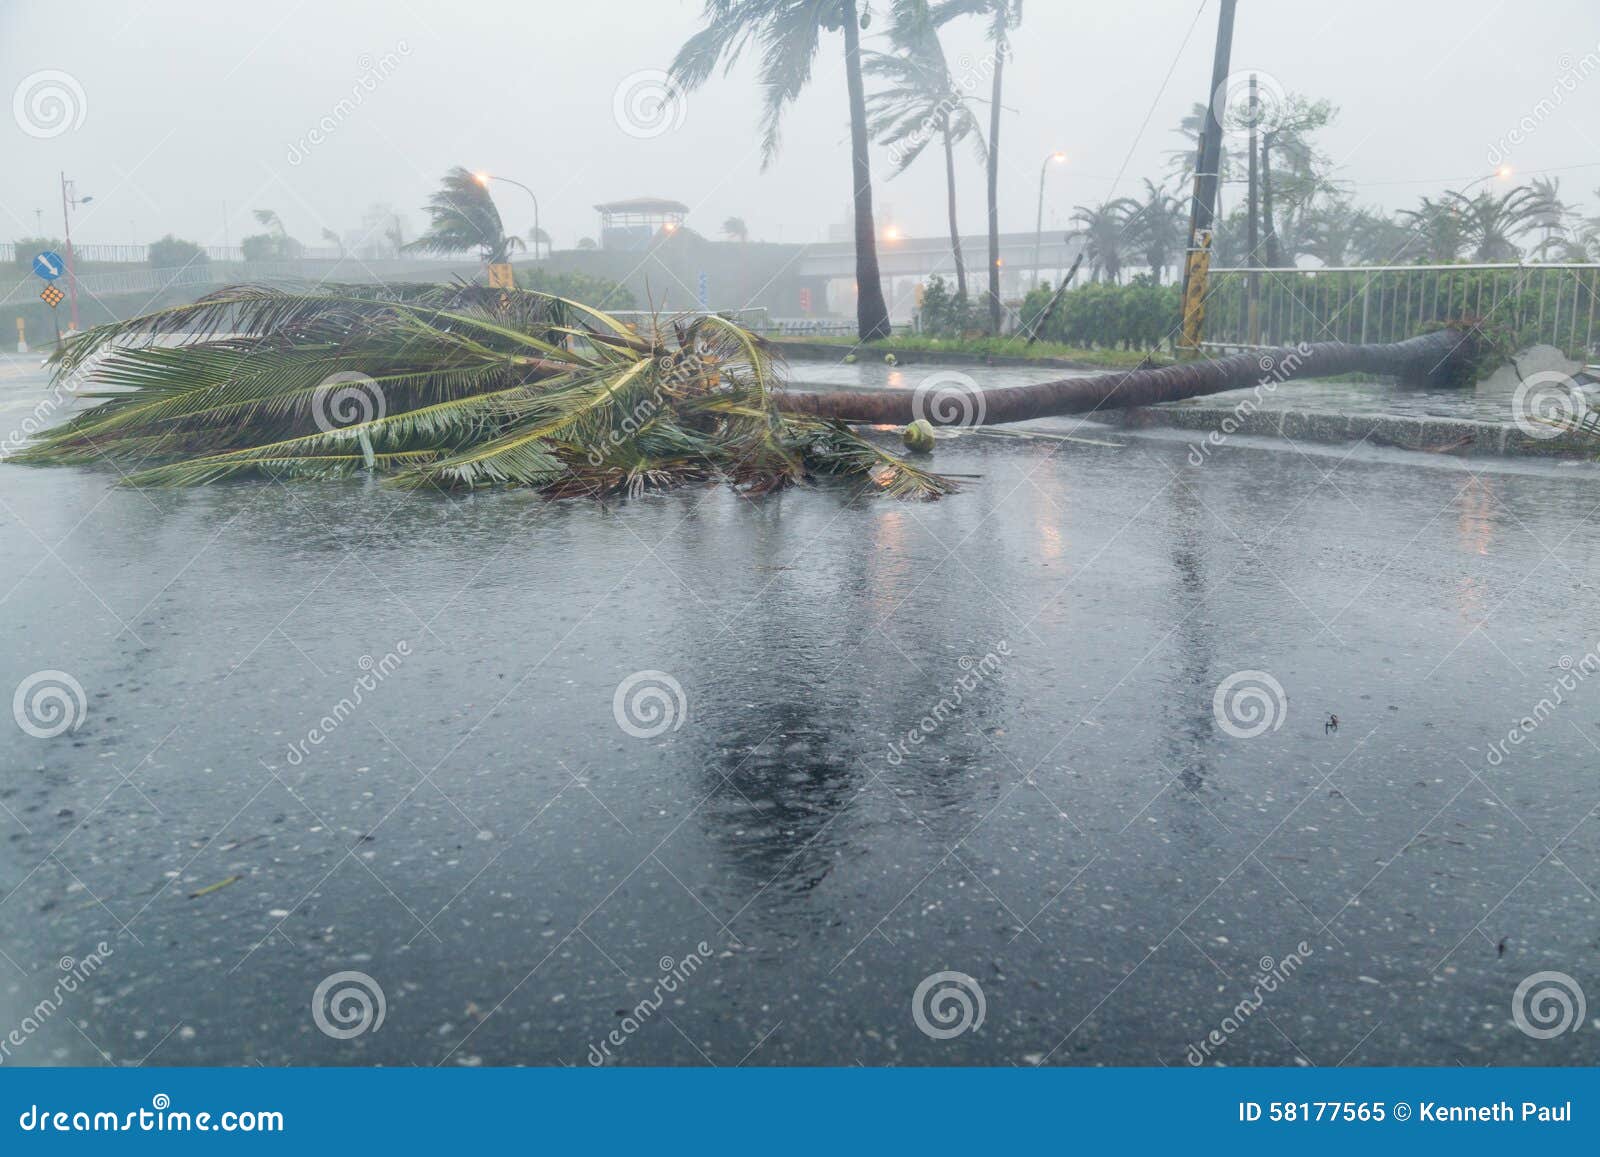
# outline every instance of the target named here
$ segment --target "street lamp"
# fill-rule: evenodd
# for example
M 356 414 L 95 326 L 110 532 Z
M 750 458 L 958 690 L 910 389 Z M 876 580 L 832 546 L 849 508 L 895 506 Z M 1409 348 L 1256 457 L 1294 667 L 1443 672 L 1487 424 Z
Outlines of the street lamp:
M 534 208 L 534 227 L 535 259 L 539 259 L 539 249 L 541 231 L 539 221 L 539 206 L 537 197 L 533 190 L 526 185 L 513 179 L 480 171 L 474 174 L 475 180 L 486 188 L 489 181 L 496 180 L 511 184 L 527 192 L 533 202 Z
M 1508 164 L 1501 164 L 1494 170 L 1477 178 L 1463 187 L 1457 192 L 1464 192 L 1486 182 L 1494 180 L 1507 180 L 1513 175 L 1514 169 Z
M 1033 261 L 1033 281 L 1036 288 L 1039 283 L 1039 269 L 1042 228 L 1042 213 L 1045 179 L 1049 165 L 1053 162 L 1059 164 L 1064 163 L 1067 158 L 1065 152 L 1055 151 L 1046 156 L 1041 164 L 1036 221 L 1036 231 Z
M 66 261 L 70 295 L 70 329 L 75 332 L 79 325 L 79 316 L 77 290 L 74 266 L 74 252 L 70 232 L 70 209 L 94 201 L 92 196 L 76 197 L 75 182 L 68 181 L 63 170 L 60 175 L 64 226 L 64 240 L 67 248 Z

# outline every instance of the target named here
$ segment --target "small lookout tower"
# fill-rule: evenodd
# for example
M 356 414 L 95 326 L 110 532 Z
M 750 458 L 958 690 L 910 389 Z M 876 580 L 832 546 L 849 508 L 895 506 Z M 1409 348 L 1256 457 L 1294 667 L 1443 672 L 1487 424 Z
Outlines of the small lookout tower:
M 608 250 L 643 250 L 658 233 L 674 233 L 681 227 L 689 208 L 681 202 L 661 198 L 643 197 L 595 205 L 600 215 L 601 247 Z

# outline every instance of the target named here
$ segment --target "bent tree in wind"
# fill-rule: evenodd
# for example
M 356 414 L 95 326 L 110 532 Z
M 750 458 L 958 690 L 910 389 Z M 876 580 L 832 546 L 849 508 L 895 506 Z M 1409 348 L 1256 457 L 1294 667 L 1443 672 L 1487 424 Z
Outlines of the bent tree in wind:
M 842 32 L 851 130 L 851 162 L 856 264 L 858 335 L 862 341 L 890 336 L 890 324 L 879 271 L 872 201 L 868 127 L 859 32 L 867 20 L 854 0 L 706 0 L 702 15 L 704 26 L 682 46 L 671 66 L 672 76 L 688 90 L 704 84 L 721 61 L 726 73 L 752 42 L 760 48 L 760 83 L 764 94 L 763 127 L 763 166 L 769 166 L 778 149 L 780 123 L 785 108 L 799 96 L 808 81 L 824 32 Z

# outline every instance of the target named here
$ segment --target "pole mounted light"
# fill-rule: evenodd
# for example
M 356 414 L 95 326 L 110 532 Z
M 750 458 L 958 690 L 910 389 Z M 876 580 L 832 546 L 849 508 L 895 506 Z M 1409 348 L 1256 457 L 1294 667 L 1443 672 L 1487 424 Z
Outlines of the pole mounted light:
M 75 182 L 68 179 L 63 170 L 60 175 L 64 229 L 64 239 L 67 251 L 66 261 L 70 299 L 70 328 L 75 332 L 79 327 L 79 315 L 77 289 L 75 273 L 75 256 L 70 230 L 70 210 L 93 201 L 94 197 L 90 195 L 80 197 L 76 195 Z
M 542 234 L 539 219 L 540 215 L 538 198 L 531 188 L 519 181 L 483 171 L 474 172 L 474 179 L 486 189 L 490 181 L 499 181 L 513 185 L 523 190 L 529 195 L 534 207 L 534 231 L 535 259 L 539 260 L 539 247 Z
M 1042 234 L 1042 210 L 1046 175 L 1051 164 L 1064 164 L 1068 158 L 1065 152 L 1057 150 L 1047 154 L 1041 164 L 1038 191 L 1035 242 L 1033 258 L 1033 283 L 1035 288 L 1040 284 L 1040 258 Z

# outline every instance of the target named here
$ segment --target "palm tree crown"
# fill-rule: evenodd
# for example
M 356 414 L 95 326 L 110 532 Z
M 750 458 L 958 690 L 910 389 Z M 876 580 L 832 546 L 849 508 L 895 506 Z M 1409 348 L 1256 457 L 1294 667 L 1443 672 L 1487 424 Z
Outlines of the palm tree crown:
M 985 151 L 982 137 L 964 91 L 951 74 L 928 0 L 896 0 L 889 36 L 893 53 L 868 53 L 863 72 L 884 80 L 887 86 L 868 98 L 869 130 L 890 152 L 895 176 L 904 171 L 935 138 L 941 141 L 946 165 L 947 207 L 958 293 L 964 297 L 968 291 L 957 216 L 953 145 L 969 138 L 976 142 L 980 159 Z
M 1127 232 L 1126 245 L 1142 255 L 1156 282 L 1160 284 L 1165 270 L 1179 261 L 1187 240 L 1187 207 L 1182 201 L 1148 179 L 1144 179 L 1144 202 L 1131 202 L 1135 207 L 1123 224 Z
M 722 64 L 725 73 L 753 43 L 760 48 L 760 81 L 763 92 L 762 135 L 763 166 L 770 164 L 778 149 L 782 114 L 808 84 L 824 32 L 841 32 L 844 43 L 845 75 L 850 110 L 852 186 L 854 200 L 858 336 L 863 340 L 887 337 L 891 329 L 878 266 L 872 204 L 869 143 L 861 62 L 860 29 L 869 18 L 859 13 L 857 0 L 705 0 L 702 12 L 703 27 L 682 45 L 671 66 L 671 76 L 686 89 L 698 88 Z
M 1128 222 L 1139 211 L 1140 205 L 1128 198 L 1120 198 L 1095 206 L 1077 206 L 1072 219 L 1079 224 L 1078 234 L 1083 240 L 1085 257 L 1090 267 L 1091 274 L 1097 281 L 1102 276 L 1114 283 L 1118 281 L 1132 234 Z
M 425 207 L 430 219 L 430 226 L 423 235 L 402 247 L 409 251 L 439 253 L 461 253 L 477 248 L 486 262 L 496 264 L 506 262 L 511 251 L 526 248 L 520 237 L 506 233 L 498 210 L 484 183 L 462 166 L 456 166 L 449 170 Z

